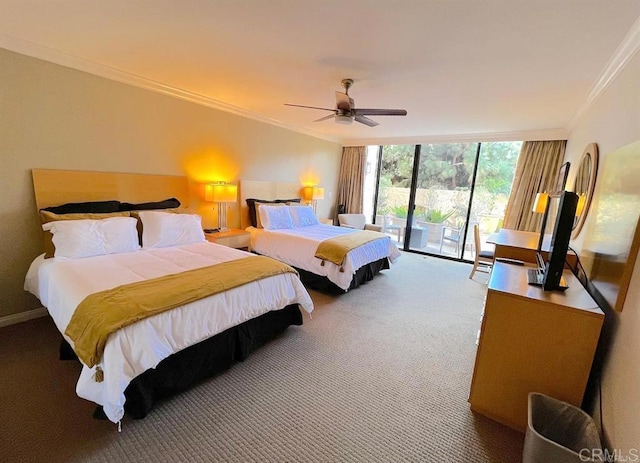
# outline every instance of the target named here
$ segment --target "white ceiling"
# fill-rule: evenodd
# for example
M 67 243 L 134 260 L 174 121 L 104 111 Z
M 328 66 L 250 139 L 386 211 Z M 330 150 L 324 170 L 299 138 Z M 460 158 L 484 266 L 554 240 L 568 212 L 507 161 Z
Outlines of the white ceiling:
M 0 0 L 0 46 L 44 59 L 160 91 L 342 143 L 376 142 L 395 143 L 432 139 L 493 138 L 514 139 L 527 132 L 533 137 L 566 133 L 617 52 L 640 23 L 640 0 L 146 0 Z M 408 117 L 370 117 L 381 124 L 374 129 L 357 123 L 346 127 L 330 121 L 312 123 L 327 112 L 283 106 L 287 103 L 333 108 L 342 78 L 352 78 L 356 81 L 349 93 L 358 107 L 407 109 Z

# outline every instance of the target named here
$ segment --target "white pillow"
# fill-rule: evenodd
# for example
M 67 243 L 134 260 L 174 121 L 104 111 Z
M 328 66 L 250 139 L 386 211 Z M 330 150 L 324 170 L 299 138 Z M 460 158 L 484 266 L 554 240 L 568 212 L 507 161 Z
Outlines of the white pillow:
M 290 208 L 285 206 L 269 206 L 261 205 L 259 209 L 260 218 L 263 228 L 268 230 L 281 229 L 288 229 L 293 228 L 293 221 L 290 212 L 289 213 Z
M 142 223 L 142 244 L 144 249 L 158 248 L 202 242 L 206 241 L 203 230 L 200 216 L 193 214 L 179 214 L 154 211 L 140 211 L 139 216 Z
M 291 207 L 290 211 L 293 221 L 295 227 L 302 227 L 314 225 L 318 225 L 319 221 L 312 207 L 308 206 L 297 206 L 295 207 Z
M 87 219 L 56 221 L 43 224 L 43 229 L 51 231 L 55 250 L 54 256 L 62 258 L 81 258 L 102 255 L 136 251 L 140 249 L 138 242 L 138 235 L 136 227 L 137 221 L 130 217 L 115 217 L 110 219 L 94 220 Z

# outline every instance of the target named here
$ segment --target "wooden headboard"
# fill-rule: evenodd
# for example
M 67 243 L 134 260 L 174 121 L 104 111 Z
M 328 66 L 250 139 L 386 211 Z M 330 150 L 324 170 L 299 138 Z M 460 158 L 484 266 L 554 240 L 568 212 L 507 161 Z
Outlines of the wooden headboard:
M 186 176 L 176 176 L 144 174 L 97 172 L 39 169 L 32 169 L 32 175 L 37 209 L 73 202 L 116 200 L 132 203 L 138 203 L 158 201 L 173 197 L 177 198 L 181 203 L 181 207 L 187 207 L 189 203 L 189 191 L 188 180 Z
M 246 203 L 247 198 L 263 199 L 267 200 L 284 199 L 301 198 L 303 186 L 299 183 L 283 182 L 253 181 L 251 180 L 240 180 L 240 220 L 242 229 L 251 226 L 248 207 Z

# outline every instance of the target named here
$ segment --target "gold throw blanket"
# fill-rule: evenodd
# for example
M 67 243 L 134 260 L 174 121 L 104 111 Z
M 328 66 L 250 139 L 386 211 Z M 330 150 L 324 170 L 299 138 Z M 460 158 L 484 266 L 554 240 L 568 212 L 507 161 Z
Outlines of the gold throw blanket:
M 252 256 L 209 266 L 124 285 L 89 295 L 78 305 L 64 333 L 74 342 L 74 349 L 79 358 L 88 366 L 92 367 L 100 361 L 109 335 L 120 329 L 142 319 L 159 313 L 266 277 L 288 273 L 298 273 L 292 267 L 264 256 Z
M 322 265 L 324 265 L 324 260 L 329 261 L 337 265 L 341 266 L 341 271 L 343 271 L 342 266 L 348 252 L 362 245 L 380 238 L 387 237 L 383 233 L 367 230 L 362 230 L 328 239 L 323 241 L 319 244 L 315 254 L 316 258 L 322 259 Z

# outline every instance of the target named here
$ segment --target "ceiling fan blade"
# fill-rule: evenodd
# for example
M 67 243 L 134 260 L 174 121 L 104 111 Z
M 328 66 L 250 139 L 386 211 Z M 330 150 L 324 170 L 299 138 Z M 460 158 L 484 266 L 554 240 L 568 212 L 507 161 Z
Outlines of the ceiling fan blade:
M 352 111 L 357 115 L 367 115 L 390 116 L 407 116 L 407 111 L 403 109 L 361 109 L 359 108 Z
M 335 116 L 335 114 L 331 114 L 326 116 L 313 121 L 314 122 L 318 122 L 323 121 L 328 119 L 336 117 Z
M 284 105 L 288 106 L 304 108 L 313 109 L 324 110 L 331 111 L 335 111 L 335 109 L 325 108 L 324 108 L 309 106 L 302 105 L 290 104 L 285 103 Z
M 356 115 L 355 117 L 355 121 L 362 123 L 370 127 L 374 127 L 378 125 L 379 125 L 379 123 L 362 115 Z
M 345 93 L 337 91 L 336 92 L 336 108 L 340 110 L 347 111 L 351 111 L 351 104 L 349 96 Z

